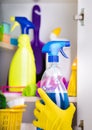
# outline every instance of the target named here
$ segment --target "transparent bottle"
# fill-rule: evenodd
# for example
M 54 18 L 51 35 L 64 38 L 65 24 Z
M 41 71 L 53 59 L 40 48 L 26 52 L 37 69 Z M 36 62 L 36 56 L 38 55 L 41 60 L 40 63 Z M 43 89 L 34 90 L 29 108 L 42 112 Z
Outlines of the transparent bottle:
M 43 75 L 41 81 L 41 88 L 45 91 L 55 104 L 57 104 L 60 108 L 64 109 L 68 108 L 69 104 L 69 100 L 68 98 L 67 91 L 63 82 L 63 78 L 61 74 L 60 69 L 58 66 L 58 62 L 52 62 L 49 68 L 47 69 L 46 70 Z
M 59 67 L 58 66 L 59 58 L 58 54 L 60 51 L 62 55 L 67 58 L 67 57 L 63 50 L 63 47 L 68 47 L 70 46 L 70 42 L 68 41 L 51 41 L 49 42 L 43 46 L 42 51 L 44 53 L 48 53 L 48 62 L 50 62 L 50 67 L 47 68 L 43 74 L 41 81 L 41 88 L 45 91 L 52 101 L 60 107 L 60 108 L 65 109 L 69 107 L 69 100 L 66 88 L 63 82 L 63 77 Z M 37 128 L 37 130 L 41 130 L 43 129 Z M 40 101 L 43 103 L 45 103 L 42 100 Z

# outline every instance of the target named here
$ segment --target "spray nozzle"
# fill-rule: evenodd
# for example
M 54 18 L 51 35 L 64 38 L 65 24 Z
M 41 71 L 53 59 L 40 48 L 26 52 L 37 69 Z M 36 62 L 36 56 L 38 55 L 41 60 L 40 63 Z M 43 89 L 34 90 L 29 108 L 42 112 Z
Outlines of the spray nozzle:
M 20 25 L 21 27 L 21 33 L 24 34 L 28 34 L 29 33 L 29 29 L 32 29 L 30 28 L 34 29 L 35 28 L 33 23 L 30 21 L 25 17 L 10 17 L 11 22 L 15 22 L 11 30 L 12 32 L 15 28 L 15 27 Z
M 48 53 L 48 61 L 51 62 L 58 62 L 59 61 L 58 54 L 60 51 L 62 55 L 66 58 L 68 58 L 64 51 L 63 52 L 63 47 L 69 47 L 70 45 L 70 41 L 66 40 L 64 41 L 51 41 L 47 43 L 43 46 L 42 51 L 44 53 Z

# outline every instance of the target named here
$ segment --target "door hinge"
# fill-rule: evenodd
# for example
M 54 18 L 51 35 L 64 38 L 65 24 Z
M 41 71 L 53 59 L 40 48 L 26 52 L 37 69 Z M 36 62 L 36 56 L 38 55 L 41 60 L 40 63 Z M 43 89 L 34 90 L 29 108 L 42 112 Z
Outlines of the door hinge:
M 74 20 L 79 21 L 80 21 L 81 25 L 84 26 L 84 8 L 82 8 L 80 14 L 78 14 L 74 16 Z
M 82 128 L 80 129 L 83 130 L 84 130 L 84 120 L 80 120 L 80 123 L 78 127 Z

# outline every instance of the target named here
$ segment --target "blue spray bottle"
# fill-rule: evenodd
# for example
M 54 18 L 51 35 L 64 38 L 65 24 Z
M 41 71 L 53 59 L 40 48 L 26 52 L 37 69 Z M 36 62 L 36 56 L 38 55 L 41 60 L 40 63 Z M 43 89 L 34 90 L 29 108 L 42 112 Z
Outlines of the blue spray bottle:
M 66 40 L 62 40 L 64 41 L 51 41 L 44 45 L 43 49 L 42 47 L 42 52 L 44 53 L 48 53 L 48 62 L 52 63 L 51 64 L 50 67 L 46 69 L 42 77 L 41 82 L 41 87 L 47 94 L 52 100 L 55 103 L 61 108 L 63 109 L 67 109 L 69 106 L 69 101 L 67 91 L 63 82 L 62 77 L 63 76 L 61 71 L 60 73 L 60 68 L 58 67 L 59 59 L 59 53 L 60 51 L 62 55 L 66 58 L 68 58 L 66 54 L 64 53 L 63 48 L 64 47 L 69 47 L 70 45 L 70 41 Z M 38 130 L 40 130 L 39 128 Z

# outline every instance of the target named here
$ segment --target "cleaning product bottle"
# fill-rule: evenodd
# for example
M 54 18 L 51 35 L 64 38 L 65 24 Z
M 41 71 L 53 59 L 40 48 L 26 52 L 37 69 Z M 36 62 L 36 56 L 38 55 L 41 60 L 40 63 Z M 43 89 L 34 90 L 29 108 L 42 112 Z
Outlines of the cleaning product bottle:
M 55 104 L 57 104 L 60 108 L 65 109 L 69 107 L 69 101 L 67 91 L 63 82 L 62 78 L 63 76 L 61 72 L 59 66 L 58 68 L 59 58 L 59 52 L 61 52 L 64 57 L 67 58 L 68 58 L 66 54 L 64 53 L 63 48 L 64 47 L 69 47 L 70 45 L 70 41 L 66 40 L 67 41 L 51 41 L 44 45 L 42 49 L 43 54 L 44 53 L 48 53 L 48 63 L 49 61 L 51 63 L 50 67 L 46 69 L 42 77 L 41 82 L 41 87 L 47 94 Z M 40 130 L 39 128 L 36 130 Z
M 66 60 L 64 57 L 63 58 L 61 54 L 59 57 L 60 60 L 59 61 L 58 67 L 59 66 L 62 72 L 62 76 L 63 74 L 65 81 L 66 79 L 67 85 L 66 83 L 67 87 L 66 85 L 67 88 L 69 82 L 71 71 L 70 72 L 71 64 L 71 47 L 67 48 L 64 48 L 64 50 L 68 56 L 70 58 Z M 60 33 L 62 32 L 62 28 L 58 27 L 54 29 L 53 29 L 51 33 L 50 34 L 50 40 L 53 41 L 63 41 L 67 40 L 67 39 L 61 36 Z M 50 64 L 47 64 L 47 68 L 48 66 Z
M 67 41 L 51 41 L 44 45 L 43 49 L 42 47 L 42 52 L 44 53 L 48 53 L 48 62 L 52 63 L 51 64 L 50 66 L 44 73 L 41 80 L 41 87 L 45 90 L 48 95 L 60 108 L 65 109 L 69 106 L 69 102 L 67 92 L 63 82 L 62 77 L 63 76 L 58 66 L 59 60 L 58 52 L 59 53 L 60 51 L 62 55 L 66 58 L 68 58 L 66 54 L 64 53 L 63 48 L 64 47 L 69 47 L 70 45 L 70 41 L 66 40 Z
M 77 96 L 77 58 L 75 58 L 72 65 L 71 69 L 71 73 L 70 80 L 68 85 L 68 89 L 67 92 L 68 90 L 68 95 L 71 96 Z
M 10 88 L 9 90 L 13 92 L 15 91 L 16 92 L 24 90 L 22 89 L 24 88 L 21 88 L 26 86 L 31 84 L 35 84 L 36 82 L 36 70 L 34 57 L 32 49 L 30 45 L 30 41 L 29 34 L 28 36 L 29 30 L 30 28 L 34 29 L 34 27 L 33 23 L 26 18 L 24 17 L 11 17 L 11 21 L 14 21 L 15 23 L 13 27 L 12 26 L 12 30 L 14 30 L 16 26 L 20 25 L 21 27 L 21 33 L 23 33 L 19 36 L 18 41 L 18 48 L 13 57 L 10 65 L 9 74 L 9 84 Z M 22 87 L 19 89 L 18 87 Z

